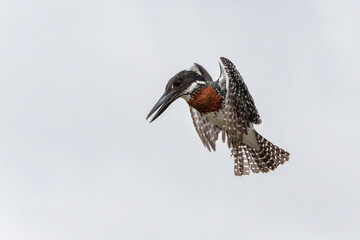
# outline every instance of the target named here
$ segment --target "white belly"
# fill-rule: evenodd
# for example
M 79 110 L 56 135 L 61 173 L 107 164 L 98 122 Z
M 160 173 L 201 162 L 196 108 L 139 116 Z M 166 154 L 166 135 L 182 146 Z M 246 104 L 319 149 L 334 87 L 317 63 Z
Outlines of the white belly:
M 207 119 L 221 129 L 223 128 L 224 123 L 224 119 L 225 115 L 224 111 L 219 110 L 221 111 L 217 112 L 213 112 L 205 114 L 204 115 Z
M 256 137 L 255 130 L 251 127 L 247 129 L 248 134 L 244 134 L 242 143 L 243 142 L 246 145 L 252 148 L 255 148 L 257 152 L 261 150 Z M 222 111 L 220 111 L 216 113 L 213 112 L 205 114 L 204 115 L 207 119 L 221 129 L 223 128 L 224 124 L 224 119 L 225 113 Z

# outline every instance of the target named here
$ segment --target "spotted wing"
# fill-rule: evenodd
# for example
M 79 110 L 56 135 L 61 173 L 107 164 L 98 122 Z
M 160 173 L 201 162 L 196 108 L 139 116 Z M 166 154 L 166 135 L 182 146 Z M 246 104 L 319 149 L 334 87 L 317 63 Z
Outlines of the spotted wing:
M 218 138 L 218 134 L 219 134 L 221 130 L 215 125 L 212 123 L 204 116 L 200 113 L 194 108 L 190 106 L 190 111 L 193 122 L 193 123 L 198 134 L 205 147 L 207 147 L 210 152 L 212 148 L 215 152 L 216 149 L 216 142 Z
M 261 120 L 252 97 L 249 92 L 245 83 L 239 72 L 231 61 L 222 57 L 220 60 L 220 67 L 221 73 L 219 83 L 222 89 L 226 91 L 225 106 L 225 116 L 223 136 L 222 137 L 225 142 L 225 134 L 227 138 L 229 147 L 235 146 L 239 146 L 243 138 L 243 134 L 247 134 L 247 129 L 251 127 L 251 123 L 260 124 Z

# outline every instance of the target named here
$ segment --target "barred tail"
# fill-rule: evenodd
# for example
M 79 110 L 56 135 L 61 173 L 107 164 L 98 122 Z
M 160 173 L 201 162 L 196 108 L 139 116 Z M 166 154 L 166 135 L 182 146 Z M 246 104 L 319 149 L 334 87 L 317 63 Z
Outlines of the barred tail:
M 236 176 L 249 175 L 251 169 L 252 172 L 257 173 L 261 172 L 264 173 L 275 169 L 280 165 L 284 163 L 289 160 L 290 154 L 284 150 L 278 147 L 263 137 L 255 131 L 256 136 L 258 143 L 260 146 L 260 151 L 256 151 L 255 149 L 248 146 L 242 143 L 238 146 L 234 146 L 231 151 L 234 158 L 234 172 Z

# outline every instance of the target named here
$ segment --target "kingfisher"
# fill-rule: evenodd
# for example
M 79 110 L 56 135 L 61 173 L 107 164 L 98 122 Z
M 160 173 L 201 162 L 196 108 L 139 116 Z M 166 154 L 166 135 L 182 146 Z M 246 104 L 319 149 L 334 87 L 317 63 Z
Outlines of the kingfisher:
M 157 118 L 178 98 L 183 98 L 188 104 L 190 108 L 190 113 L 196 130 L 203 144 L 209 151 L 216 150 L 216 142 L 220 134 L 223 142 L 227 142 L 229 148 L 234 159 L 234 176 L 250 175 L 250 170 L 254 173 L 265 173 L 275 169 L 280 165 L 289 160 L 290 154 L 286 151 L 272 143 L 263 137 L 255 130 L 254 125 L 261 123 L 261 119 L 256 107 L 253 99 L 241 75 L 232 62 L 226 58 L 222 57 L 219 59 L 220 71 L 220 76 L 215 82 L 206 69 L 199 64 L 193 63 L 189 69 L 181 71 L 171 78 L 166 85 L 165 91 L 148 115 L 146 120 L 155 113 L 150 122 L 154 121 Z

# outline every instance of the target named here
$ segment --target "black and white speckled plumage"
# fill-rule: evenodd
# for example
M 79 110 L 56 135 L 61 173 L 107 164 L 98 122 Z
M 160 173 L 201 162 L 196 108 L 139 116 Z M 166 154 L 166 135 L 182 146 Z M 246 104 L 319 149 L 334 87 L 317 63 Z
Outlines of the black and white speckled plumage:
M 204 145 L 210 150 L 215 150 L 216 142 L 219 133 L 222 132 L 222 138 L 225 143 L 226 140 L 234 159 L 234 172 L 236 176 L 248 175 L 251 171 L 255 173 L 263 172 L 264 173 L 274 169 L 289 159 L 289 155 L 287 152 L 268 141 L 255 131 L 252 124 L 261 124 L 261 119 L 253 99 L 242 77 L 232 62 L 224 57 L 220 58 L 220 68 L 221 72 L 220 77 L 216 82 L 209 82 L 208 85 L 218 85 L 215 87 L 224 99 L 223 107 L 216 112 L 204 115 L 200 113 L 195 109 L 190 106 L 190 110 L 194 125 Z M 251 131 L 253 137 L 258 144 L 257 148 L 243 142 L 249 142 L 250 134 Z M 215 115 L 215 118 L 221 117 L 223 121 L 223 125 L 215 124 L 213 119 L 208 115 Z
M 158 102 L 150 112 L 148 117 L 154 113 L 156 109 L 160 108 L 151 121 L 155 120 L 173 101 L 180 97 L 184 98 L 189 104 L 191 116 L 196 130 L 205 147 L 211 152 L 211 149 L 216 150 L 216 142 L 221 131 L 223 142 L 227 141 L 228 146 L 234 159 L 234 172 L 236 176 L 248 175 L 251 171 L 255 173 L 263 172 L 264 173 L 274 169 L 285 162 L 289 160 L 289 153 L 273 144 L 261 136 L 254 128 L 253 124 L 260 124 L 261 120 L 253 99 L 243 79 L 233 63 L 229 60 L 222 57 L 219 62 L 221 71 L 219 79 L 214 82 L 208 72 L 200 65 L 195 63 L 189 69 L 180 72 L 170 79 L 166 87 L 165 92 Z M 214 108 L 214 105 L 216 110 L 207 110 Z

